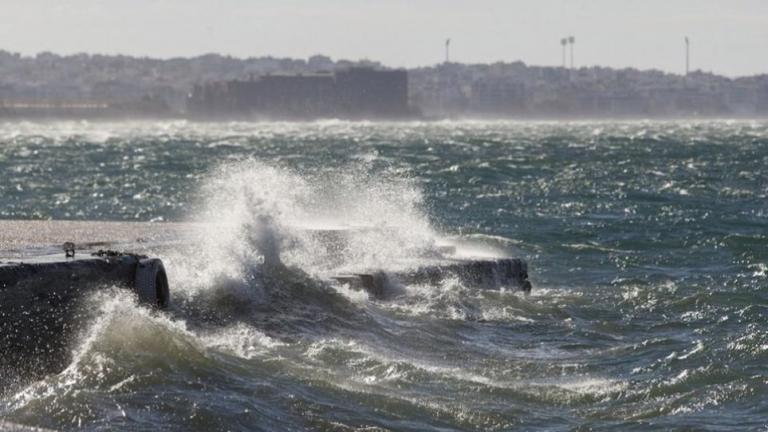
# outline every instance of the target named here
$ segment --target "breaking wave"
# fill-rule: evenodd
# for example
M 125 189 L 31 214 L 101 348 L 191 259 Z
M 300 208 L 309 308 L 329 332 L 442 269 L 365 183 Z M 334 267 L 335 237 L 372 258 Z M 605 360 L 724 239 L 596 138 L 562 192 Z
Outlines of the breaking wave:
M 161 208 L 184 209 L 184 238 L 154 251 L 164 260 L 172 286 L 172 307 L 163 313 L 138 305 L 131 293 L 108 287 L 86 298 L 86 311 L 66 369 L 7 391 L 0 400 L 0 418 L 16 423 L 67 430 L 459 430 L 686 429 L 715 425 L 723 429 L 755 430 L 764 427 L 767 348 L 764 239 L 765 210 L 757 198 L 766 194 L 760 175 L 766 155 L 765 127 L 758 125 L 686 126 L 664 123 L 598 124 L 483 123 L 409 124 L 396 128 L 337 122 L 307 125 L 166 125 L 165 132 L 143 125 L 113 131 L 85 125 L 86 134 L 58 130 L 56 137 L 0 136 L 30 151 L 0 158 L 32 161 L 35 151 L 58 153 L 53 148 L 92 147 L 124 156 L 170 189 L 156 192 L 162 203 L 149 203 L 140 175 L 121 177 L 134 200 L 123 208 L 80 194 L 90 186 L 80 177 L 70 197 L 86 215 L 172 217 Z M 481 289 L 453 275 L 423 283 L 390 282 L 386 298 L 376 298 L 333 277 L 379 270 L 404 271 L 432 263 L 447 250 L 455 260 L 522 256 L 531 262 L 534 291 L 528 296 L 511 289 Z M 219 152 L 217 167 L 201 166 L 195 152 Z M 108 185 L 94 192 L 128 202 Z M 197 184 L 193 199 L 175 180 Z M 6 214 L 24 212 L 14 194 Z M 709 190 L 703 180 L 714 178 L 723 183 Z M 157 142 L 137 153 L 135 142 Z M 163 151 L 176 158 L 161 165 Z

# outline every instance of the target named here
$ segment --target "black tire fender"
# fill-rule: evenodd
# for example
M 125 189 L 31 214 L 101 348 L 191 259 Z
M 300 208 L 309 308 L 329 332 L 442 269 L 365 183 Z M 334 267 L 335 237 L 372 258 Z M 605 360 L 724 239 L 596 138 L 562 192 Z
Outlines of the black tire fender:
M 167 276 L 164 266 L 161 260 L 157 258 L 140 259 L 137 265 L 135 275 L 134 287 L 139 299 L 139 303 L 146 304 L 163 309 L 167 308 L 170 304 L 169 287 Z

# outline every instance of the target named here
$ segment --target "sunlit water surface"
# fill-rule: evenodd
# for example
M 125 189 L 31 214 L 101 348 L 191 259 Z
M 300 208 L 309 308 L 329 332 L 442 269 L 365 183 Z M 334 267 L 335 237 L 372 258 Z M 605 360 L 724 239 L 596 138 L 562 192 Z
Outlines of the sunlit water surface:
M 768 414 L 768 122 L 591 122 L 557 123 L 507 122 L 353 123 L 330 121 L 314 123 L 9 123 L 0 125 L 0 219 L 32 218 L 167 221 L 202 219 L 225 222 L 203 242 L 205 253 L 166 252 L 175 308 L 164 314 L 139 307 L 128 293 L 107 290 L 88 299 L 95 314 L 73 347 L 72 362 L 64 372 L 7 391 L 0 400 L 0 419 L 57 429 L 200 430 L 765 430 Z M 528 260 L 534 291 L 528 296 L 511 291 L 484 291 L 449 279 L 439 286 L 405 286 L 393 297 L 380 301 L 326 282 L 328 266 L 386 265 L 437 238 L 460 238 Z M 331 264 L 297 234 L 296 225 L 386 226 L 387 236 L 361 235 L 355 248 Z M 271 219 L 289 270 L 265 279 L 256 272 L 260 243 L 243 234 L 265 217 Z

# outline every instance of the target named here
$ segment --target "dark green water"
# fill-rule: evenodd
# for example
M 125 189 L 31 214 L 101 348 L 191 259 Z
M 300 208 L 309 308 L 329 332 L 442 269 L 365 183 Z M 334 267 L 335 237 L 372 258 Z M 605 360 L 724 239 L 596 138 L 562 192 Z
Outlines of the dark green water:
M 90 298 L 98 314 L 77 346 L 68 370 L 6 394 L 0 401 L 0 419 L 62 429 L 113 430 L 767 430 L 768 415 L 768 122 L 601 122 L 545 123 L 514 122 L 245 124 L 121 123 L 0 124 L 0 217 L 10 219 L 45 218 L 130 220 L 182 220 L 202 215 L 240 228 L 266 214 L 284 227 L 321 221 L 339 224 L 387 226 L 391 236 L 361 239 L 360 250 L 331 265 L 304 243 L 290 244 L 284 257 L 295 273 L 263 281 L 252 273 L 252 244 L 234 231 L 207 239 L 214 254 L 202 263 L 174 253 L 166 256 L 177 306 L 170 314 L 157 314 L 135 305 L 129 295 L 116 293 Z M 440 286 L 405 286 L 393 299 L 373 300 L 322 282 L 327 268 L 365 262 L 392 263 L 418 245 L 437 237 L 457 237 L 528 259 L 534 292 L 529 296 L 509 291 L 482 291 L 450 280 Z M 218 314 L 218 326 L 199 325 L 199 311 L 208 308 Z

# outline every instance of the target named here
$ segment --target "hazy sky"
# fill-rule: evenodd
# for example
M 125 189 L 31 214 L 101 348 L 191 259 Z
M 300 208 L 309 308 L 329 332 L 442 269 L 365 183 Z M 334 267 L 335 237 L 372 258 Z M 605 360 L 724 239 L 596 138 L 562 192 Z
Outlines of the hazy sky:
M 684 70 L 684 36 L 691 37 L 691 67 L 733 76 L 768 72 L 768 0 L 354 0 L 8 0 L 0 0 L 0 49 L 32 54 L 46 50 L 61 53 L 90 52 L 171 57 L 217 52 L 243 57 L 268 55 L 305 58 L 318 52 L 337 58 L 377 60 L 391 66 L 432 65 L 444 59 L 443 40 L 452 37 L 452 60 L 464 62 L 522 61 L 537 65 L 558 65 L 561 61 L 560 37 L 571 34 L 576 37 L 575 52 L 576 65 L 629 66 L 679 72 Z

